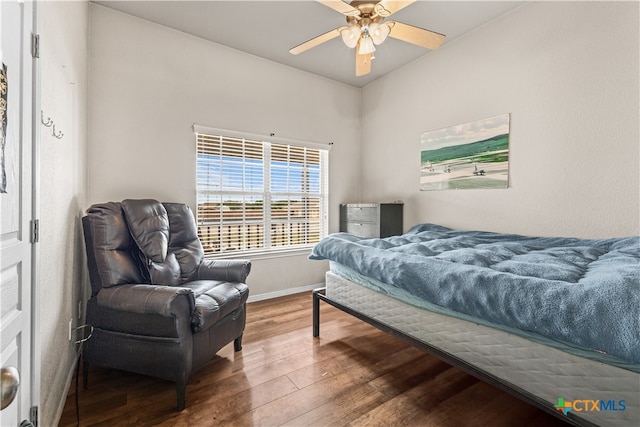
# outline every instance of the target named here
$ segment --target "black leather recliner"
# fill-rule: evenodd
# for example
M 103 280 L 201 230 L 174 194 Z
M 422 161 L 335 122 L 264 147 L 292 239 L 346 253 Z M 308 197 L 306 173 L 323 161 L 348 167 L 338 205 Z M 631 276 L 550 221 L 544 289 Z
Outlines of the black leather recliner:
M 185 204 L 163 203 L 153 200 L 126 200 L 92 205 L 83 219 L 83 225 L 92 293 L 86 308 L 87 323 L 93 327 L 93 333 L 83 349 L 83 385 L 87 387 L 89 365 L 94 364 L 175 381 L 177 390 L 177 410 L 184 410 L 186 383 L 191 373 L 211 360 L 217 351 L 233 340 L 235 351 L 240 351 L 246 318 L 245 306 L 249 291 L 245 282 L 252 264 L 247 260 L 205 260 L 202 246 L 197 236 L 195 220 L 189 207 Z

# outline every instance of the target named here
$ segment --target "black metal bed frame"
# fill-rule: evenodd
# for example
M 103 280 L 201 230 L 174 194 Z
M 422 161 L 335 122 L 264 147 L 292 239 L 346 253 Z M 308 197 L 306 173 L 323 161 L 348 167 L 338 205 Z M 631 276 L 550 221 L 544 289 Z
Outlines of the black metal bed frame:
M 524 390 L 457 357 L 423 341 L 417 339 L 399 330 L 329 298 L 325 293 L 326 288 L 313 289 L 313 337 L 320 337 L 320 300 L 325 302 L 405 342 L 485 382 L 504 391 L 525 402 L 535 406 L 571 425 L 589 427 L 596 426 L 596 424 L 575 416 L 572 412 L 565 415 L 558 411 L 546 401 L 535 395 Z

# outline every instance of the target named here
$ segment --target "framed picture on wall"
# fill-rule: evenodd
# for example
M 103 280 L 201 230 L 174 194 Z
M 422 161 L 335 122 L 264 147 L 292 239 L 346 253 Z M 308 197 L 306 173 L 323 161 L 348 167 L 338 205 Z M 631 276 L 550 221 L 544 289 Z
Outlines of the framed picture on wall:
M 445 128 L 426 132 L 421 135 L 421 156 L 420 189 L 424 191 L 456 189 L 495 189 L 508 187 L 509 151 L 509 113 L 497 116 Z

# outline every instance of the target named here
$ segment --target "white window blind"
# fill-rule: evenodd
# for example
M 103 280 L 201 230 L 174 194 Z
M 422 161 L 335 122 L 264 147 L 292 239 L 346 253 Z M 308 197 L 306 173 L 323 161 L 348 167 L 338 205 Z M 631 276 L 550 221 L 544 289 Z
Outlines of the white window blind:
M 197 158 L 197 216 L 198 233 L 207 255 L 247 252 L 274 251 L 312 246 L 327 234 L 328 226 L 327 214 L 328 196 L 328 150 L 242 138 L 196 132 Z

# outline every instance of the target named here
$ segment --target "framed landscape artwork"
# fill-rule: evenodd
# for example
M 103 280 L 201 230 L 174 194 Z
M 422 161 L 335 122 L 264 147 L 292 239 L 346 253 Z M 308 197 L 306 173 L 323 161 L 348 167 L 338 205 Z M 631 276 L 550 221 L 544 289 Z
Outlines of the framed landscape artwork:
M 508 187 L 509 145 L 509 114 L 501 115 L 441 129 L 426 132 L 421 135 L 421 156 L 420 189 L 425 191 L 434 190 L 461 189 L 495 189 Z

